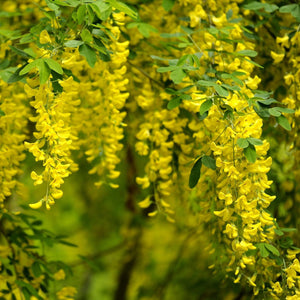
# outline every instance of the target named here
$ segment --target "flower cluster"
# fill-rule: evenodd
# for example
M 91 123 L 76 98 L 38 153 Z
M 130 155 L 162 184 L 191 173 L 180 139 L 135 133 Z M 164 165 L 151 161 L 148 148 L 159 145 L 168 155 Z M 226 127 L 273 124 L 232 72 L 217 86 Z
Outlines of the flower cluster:
M 150 189 L 153 196 L 147 197 L 138 204 L 145 209 L 155 202 L 157 209 L 168 214 L 170 202 L 176 203 L 174 198 L 190 201 L 193 210 L 198 214 L 199 226 L 204 226 L 212 238 L 211 252 L 220 261 L 213 266 L 223 268 L 224 263 L 228 265 L 226 269 L 231 275 L 235 283 L 244 281 L 253 288 L 255 296 L 267 291 L 276 297 L 297 293 L 292 286 L 285 286 L 282 291 L 277 280 L 276 273 L 281 271 L 282 257 L 279 262 L 273 259 L 281 254 L 276 243 L 276 221 L 267 210 L 270 204 L 276 198 L 266 193 L 272 184 L 267 175 L 272 163 L 271 157 L 266 157 L 269 146 L 269 142 L 261 140 L 263 120 L 256 113 L 250 99 L 255 99 L 255 93 L 261 80 L 257 75 L 253 75 L 254 65 L 250 58 L 254 52 L 254 44 L 244 39 L 242 25 L 238 22 L 231 22 L 239 17 L 240 11 L 237 1 L 223 1 L 217 5 L 213 0 L 201 4 L 195 1 L 184 1 L 174 6 L 173 11 L 178 15 L 189 15 L 190 23 L 178 22 L 176 27 L 171 15 L 164 11 L 164 23 L 154 17 L 151 26 L 163 30 L 166 23 L 171 23 L 170 32 L 180 32 L 180 25 L 195 29 L 196 34 L 188 33 L 188 38 L 181 38 L 183 50 L 179 51 L 170 47 L 173 57 L 179 58 L 189 54 L 200 53 L 198 69 L 185 74 L 185 82 L 179 84 L 177 89 L 188 90 L 190 94 L 173 108 L 171 104 L 173 92 L 163 93 L 155 80 L 163 79 L 166 83 L 169 78 L 153 73 L 151 68 L 144 69 L 149 79 L 140 80 L 140 66 L 150 64 L 148 57 L 141 61 L 142 54 L 133 61 L 132 76 L 132 83 L 142 91 L 133 93 L 136 104 L 130 106 L 133 112 L 141 114 L 140 123 L 137 130 L 135 147 L 138 154 L 146 159 L 145 175 L 137 177 L 136 182 L 144 189 Z M 216 171 L 206 166 L 202 166 L 200 179 L 196 188 L 196 194 L 190 194 L 189 190 L 181 187 L 187 186 L 191 160 L 204 156 L 213 158 L 216 163 Z M 201 122 L 196 114 L 205 104 L 210 102 L 207 117 Z M 253 141 L 245 146 L 254 151 L 255 157 L 251 159 L 244 148 L 239 145 L 238 140 Z M 151 6 L 159 5 L 154 3 L 142 9 L 143 18 L 147 21 L 150 17 Z M 142 44 L 142 37 L 134 32 L 130 32 L 134 37 L 132 42 L 138 52 L 137 45 Z M 161 58 L 169 54 L 160 49 L 156 55 Z M 198 87 L 190 85 L 193 81 L 199 82 Z M 165 109 L 165 103 L 169 101 L 170 109 Z M 155 32 L 150 40 L 155 44 Z M 171 221 L 176 220 L 176 215 L 172 214 Z M 207 79 L 215 83 L 210 85 Z M 231 15 L 225 14 L 230 9 Z
M 72 140 L 75 137 L 71 135 L 70 124 L 70 114 L 69 109 L 78 104 L 77 100 L 73 101 L 71 96 L 66 93 L 62 93 L 55 97 L 50 83 L 42 85 L 37 88 L 33 88 L 25 84 L 25 90 L 28 97 L 35 97 L 31 104 L 36 111 L 36 116 L 31 117 L 31 121 L 35 122 L 37 131 L 34 134 L 36 141 L 32 142 L 25 142 L 25 146 L 34 156 L 36 161 L 42 161 L 43 170 L 40 175 L 35 171 L 31 171 L 31 177 L 34 181 L 35 186 L 46 182 L 46 195 L 36 203 L 29 205 L 33 208 L 40 208 L 44 202 L 48 210 L 54 204 L 56 199 L 61 198 L 63 194 L 61 187 L 65 177 L 69 176 L 70 172 L 69 170 L 72 166 L 73 162 L 69 155 L 72 148 Z M 71 86 L 72 77 L 66 82 L 61 85 L 65 87 Z
M 20 186 L 16 178 L 22 173 L 21 168 L 21 163 L 25 158 L 23 141 L 25 140 L 27 131 L 27 122 L 26 117 L 28 113 L 28 108 L 25 102 L 26 98 L 21 86 L 17 83 L 8 85 L 4 80 L 0 79 L 0 89 L 1 93 L 0 98 L 0 153 L 1 157 L 0 164 L 0 205 L 1 209 L 4 208 L 4 200 L 10 196 L 15 187 Z M 5 58 L 6 49 L 7 51 L 11 42 L 7 42 L 0 45 L 0 60 Z

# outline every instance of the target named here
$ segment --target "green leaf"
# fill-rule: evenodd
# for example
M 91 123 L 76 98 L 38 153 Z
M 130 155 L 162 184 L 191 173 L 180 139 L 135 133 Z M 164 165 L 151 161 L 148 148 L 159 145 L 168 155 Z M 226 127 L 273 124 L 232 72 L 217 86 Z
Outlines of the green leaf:
M 157 34 L 158 30 L 156 28 L 149 24 L 145 23 L 142 23 L 142 21 L 138 27 L 139 32 L 145 37 L 148 38 L 150 37 L 151 32 L 156 32 Z
M 177 93 L 180 94 L 185 92 L 189 90 L 194 87 L 194 85 L 191 85 L 187 86 L 179 90 L 177 90 Z
M 293 240 L 289 237 L 284 237 L 279 240 L 280 246 L 282 248 L 291 248 L 289 247 L 293 246 Z
M 200 115 L 203 115 L 206 111 L 207 113 L 213 104 L 212 100 L 210 99 L 208 100 L 207 100 L 203 103 L 202 104 L 200 108 L 200 112 L 199 110 Z
M 274 4 L 260 3 L 262 2 L 253 1 L 255 2 L 251 2 L 243 6 L 244 9 L 253 10 L 257 10 L 264 9 L 266 12 L 271 13 L 278 9 L 278 6 Z
M 32 56 L 26 52 L 13 46 L 9 46 L 11 49 L 13 51 L 17 54 L 23 57 L 28 59 L 29 58 L 33 58 L 33 56 Z
M 224 73 L 222 73 L 221 76 L 221 78 L 226 79 L 230 79 L 237 83 L 237 84 L 242 85 L 243 85 L 243 81 L 238 78 L 232 74 Z
M 175 97 L 173 98 L 168 102 L 167 107 L 167 108 L 171 110 L 172 109 L 176 108 L 177 107 L 181 104 L 181 98 L 179 97 Z
M 46 83 L 50 75 L 51 70 L 50 69 L 43 59 L 37 59 L 30 63 L 25 66 L 19 73 L 20 77 L 21 76 L 27 73 L 36 67 L 39 70 L 40 84 L 42 84 Z
M 255 1 L 254 1 L 252 2 L 251 2 L 243 6 L 244 9 L 253 10 L 258 10 L 263 8 L 264 7 L 264 3 L 259 2 Z
M 40 265 L 36 260 L 32 265 L 31 267 L 33 274 L 36 278 L 40 276 L 41 274 L 42 276 L 42 271 L 40 267 Z
M 246 56 L 253 57 L 257 56 L 258 53 L 256 51 L 252 50 L 242 50 L 234 53 L 236 54 L 234 55 L 242 56 Z
M 169 66 L 167 67 L 161 67 L 157 69 L 157 72 L 161 73 L 164 72 L 172 71 L 178 69 L 178 66 Z
M 58 15 L 60 11 L 60 7 L 57 5 L 53 3 L 49 0 L 47 0 L 45 1 L 48 7 L 56 13 L 56 15 Z
M 56 61 L 52 59 L 48 58 L 44 58 L 44 60 L 51 70 L 52 70 L 59 74 L 63 74 L 63 70 L 60 64 Z
M 32 70 L 32 69 L 37 67 L 39 59 L 37 60 L 35 60 L 28 64 L 24 66 L 24 67 L 19 73 L 19 75 L 22 75 L 20 76 L 24 75 Z
M 167 88 L 166 87 L 165 92 L 169 94 L 174 95 L 178 94 L 177 91 L 171 88 Z
M 268 110 L 270 114 L 271 115 L 277 117 L 281 116 L 281 112 L 277 110 L 277 107 L 272 107 L 274 108 L 271 108 Z
M 38 64 L 37 66 L 39 70 L 40 85 L 41 84 L 45 84 L 47 81 L 50 75 L 51 71 L 47 64 L 41 59 L 42 60 L 38 60 Z
M 194 165 L 191 170 L 191 172 L 189 178 L 189 186 L 191 189 L 195 187 L 197 184 L 200 178 L 200 175 L 202 163 L 201 158 L 199 158 Z
M 298 19 L 300 18 L 300 5 L 297 5 L 297 7 L 295 7 L 291 13 L 293 17 L 294 16 L 297 20 Z
M 280 254 L 276 247 L 273 246 L 273 245 L 266 243 L 264 243 L 265 248 L 270 252 L 276 256 L 280 256 Z
M 260 68 L 265 68 L 263 66 L 251 60 L 245 58 L 244 60 L 245 60 L 250 63 Z
M 200 80 L 196 82 L 198 85 L 202 86 L 215 87 L 217 84 L 215 82 L 206 80 Z
M 76 48 L 81 45 L 85 43 L 83 41 L 75 40 L 70 40 L 66 42 L 63 44 L 67 47 L 74 48 Z
M 23 287 L 22 288 L 22 293 L 25 298 L 25 300 L 30 300 L 31 296 L 31 295 L 27 288 Z
M 265 247 L 265 244 L 263 243 L 259 243 L 254 246 L 259 249 L 261 257 L 265 258 L 268 257 L 269 253 Z
M 179 60 L 178 59 L 177 66 L 183 66 L 186 62 L 191 57 L 188 53 L 187 55 L 183 55 Z
M 295 228 L 280 228 L 281 231 L 286 232 L 294 232 L 298 230 Z
M 19 73 L 22 69 L 24 67 L 22 67 L 18 68 L 7 80 L 7 83 L 10 83 L 8 84 L 13 83 L 19 81 L 20 81 L 27 75 L 22 75 L 22 77 Z
M 149 56 L 153 59 L 164 61 L 168 60 L 169 59 L 163 58 L 155 55 L 151 55 Z
M 0 108 L 0 117 L 5 116 L 5 114 Z
M 258 100 L 256 101 L 264 105 L 269 105 L 273 103 L 277 103 L 279 102 L 272 98 L 263 100 Z M 256 97 L 252 98 L 250 99 L 256 99 Z
M 280 6 L 279 12 L 284 13 L 290 13 L 299 5 L 295 4 L 288 4 L 290 5 L 285 5 L 281 7 Z
M 186 35 L 183 33 L 177 32 L 175 33 L 161 33 L 160 36 L 164 38 L 176 38 L 181 37 Z
M 175 0 L 163 0 L 162 7 L 163 5 L 163 7 L 166 11 L 170 11 L 173 7 L 175 3 Z
M 21 39 L 19 40 L 19 44 L 26 44 L 34 41 L 34 37 L 33 34 L 29 33 L 24 35 L 23 35 Z
M 251 144 L 255 146 L 263 145 L 263 141 L 259 140 L 261 139 L 253 138 L 247 138 L 247 141 Z
M 66 245 L 72 247 L 78 247 L 78 245 L 68 242 L 64 240 L 59 240 L 58 243 Z
M 222 84 L 221 87 L 224 88 L 234 91 L 240 91 L 240 87 L 235 85 Z
M 202 157 L 202 161 L 203 165 L 205 165 L 207 167 L 213 169 L 211 170 L 216 170 L 216 163 L 215 159 L 209 156 L 206 156 L 206 155 Z
M 193 54 L 192 53 L 192 57 L 193 61 L 198 68 L 201 66 L 199 57 L 197 55 Z
M 36 297 L 41 300 L 42 300 L 41 295 L 40 297 L 37 291 L 36 291 L 34 287 L 30 285 L 30 284 L 18 279 L 15 282 L 18 286 L 22 288 L 23 291 L 23 288 L 27 289 L 30 294 Z
M 201 121 L 205 119 L 208 115 L 208 111 L 203 114 L 202 115 L 199 113 L 198 119 Z
M 220 32 L 219 31 L 218 29 L 214 27 L 210 27 L 208 30 L 208 31 L 210 34 L 215 36 L 216 35 Z
M 276 107 L 277 111 L 281 112 L 282 113 L 295 113 L 295 110 L 283 107 Z
M 264 8 L 266 12 L 271 13 L 275 11 L 279 8 L 276 4 L 269 4 L 265 3 L 265 7 Z
M 81 1 L 79 0 L 51 0 L 56 4 L 57 4 L 61 6 L 70 7 L 75 7 L 79 5 Z
M 227 97 L 229 94 L 229 92 L 221 86 L 217 84 L 214 86 L 214 87 L 217 93 L 222 97 Z
M 231 74 L 234 76 L 243 76 L 247 75 L 245 72 L 235 71 Z
M 191 100 L 192 99 L 191 95 L 185 94 L 179 94 L 180 98 L 183 100 Z
M 51 20 L 55 19 L 56 15 L 56 13 L 51 11 L 45 11 L 44 9 L 43 14 L 50 20 Z
M 194 33 L 195 32 L 194 29 L 181 25 L 180 28 L 181 26 L 181 28 L 185 33 L 190 35 Z M 175 3 L 175 0 L 174 1 Z M 201 54 L 202 56 L 202 53 Z
M 186 74 L 182 69 L 178 68 L 171 72 L 170 77 L 172 81 L 176 84 L 178 84 L 182 82 L 182 81 L 186 76 Z
M 281 236 L 285 234 L 279 229 L 274 229 L 274 232 L 279 236 Z
M 86 6 L 84 5 L 82 5 L 78 7 L 77 12 L 77 20 L 79 25 L 81 25 L 83 22 L 85 18 L 86 12 Z
M 102 1 L 98 0 L 98 1 L 89 4 L 88 8 L 89 18 L 92 23 L 92 16 L 90 11 L 90 7 L 92 10 L 100 20 L 104 21 L 107 20 L 110 15 L 112 11 L 112 6 Z
M 115 0 L 107 0 L 110 4 L 118 10 L 122 12 L 123 12 L 129 16 L 134 19 L 137 19 L 138 15 L 137 12 L 130 8 L 129 6 L 122 2 Z
M 239 138 L 237 141 L 237 145 L 241 148 L 247 148 L 249 145 L 249 143 L 247 139 L 245 138 Z
M 243 152 L 245 156 L 250 163 L 254 163 L 256 160 L 256 150 L 254 146 L 250 144 L 249 145 L 247 148 L 244 148 Z
M 151 32 L 158 32 L 158 30 L 156 28 L 149 24 L 141 22 L 131 22 L 133 23 L 129 23 L 126 27 L 129 29 L 137 27 L 137 28 L 142 35 L 147 38 L 150 37 Z
M 88 63 L 91 67 L 95 67 L 94 66 L 97 60 L 97 57 L 95 52 L 91 47 L 86 44 L 84 44 L 80 46 L 79 49 L 80 54 L 85 57 Z
M 87 43 L 89 43 L 93 41 L 93 37 L 89 30 L 85 28 L 86 29 L 83 29 L 80 35 L 83 41 Z
M 288 121 L 288 120 L 285 116 L 281 115 L 282 116 L 276 117 L 276 119 L 278 124 L 283 128 L 289 131 L 291 130 L 291 127 Z
M 19 38 L 23 36 L 21 35 L 19 30 L 12 30 L 4 29 L 0 29 L 0 35 L 2 35 L 7 38 L 11 40 L 14 40 Z

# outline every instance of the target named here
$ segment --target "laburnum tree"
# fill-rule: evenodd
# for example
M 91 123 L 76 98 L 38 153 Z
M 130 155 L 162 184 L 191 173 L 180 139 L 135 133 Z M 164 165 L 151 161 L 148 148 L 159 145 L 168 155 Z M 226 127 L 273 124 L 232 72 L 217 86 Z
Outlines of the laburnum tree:
M 300 300 L 299 226 L 300 180 L 299 104 L 300 98 L 300 7 L 299 1 L 204 0 L 37 0 L 2 0 L 0 4 L 0 254 L 0 299 L 24 300 L 57 299 L 279 299 Z M 71 247 L 78 245 L 78 253 Z

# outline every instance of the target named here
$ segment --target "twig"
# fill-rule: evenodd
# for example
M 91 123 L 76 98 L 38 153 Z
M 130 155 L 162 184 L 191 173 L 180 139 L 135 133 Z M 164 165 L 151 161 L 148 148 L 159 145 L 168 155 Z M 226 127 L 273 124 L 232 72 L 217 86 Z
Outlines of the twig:
M 163 88 L 165 87 L 164 84 L 163 84 L 150 76 L 149 74 L 139 67 L 135 65 L 129 61 L 126 62 L 131 66 L 136 69 L 149 79 L 158 85 Z
M 120 250 L 126 243 L 127 242 L 123 241 L 122 242 L 116 245 L 111 247 L 112 248 L 105 249 L 93 254 L 86 256 L 85 257 L 89 260 L 93 260 L 103 256 L 111 254 L 116 251 Z M 84 260 L 82 259 L 80 260 L 79 260 L 70 264 L 71 267 L 75 267 L 83 264 L 87 264 L 88 263 Z

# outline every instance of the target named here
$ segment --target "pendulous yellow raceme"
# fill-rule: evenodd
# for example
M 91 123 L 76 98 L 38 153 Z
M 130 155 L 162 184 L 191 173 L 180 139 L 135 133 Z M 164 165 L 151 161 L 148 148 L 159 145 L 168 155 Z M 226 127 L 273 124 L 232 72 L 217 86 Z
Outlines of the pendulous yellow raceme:
M 2 210 L 4 207 L 4 200 L 11 196 L 13 190 L 21 184 L 15 178 L 22 173 L 21 163 L 25 158 L 23 141 L 26 139 L 26 130 L 28 109 L 26 105 L 26 97 L 22 89 L 21 85 L 17 83 L 9 85 L 1 79 L 0 82 L 0 89 L 1 93 L 0 98 L 0 117 L 1 119 L 0 126 L 0 204 Z M 0 60 L 4 59 L 5 55 L 5 51 L 7 51 L 11 42 L 9 42 L 0 44 Z
M 197 187 L 196 198 L 199 206 L 197 210 L 200 228 L 204 226 L 212 238 L 211 251 L 218 261 L 214 267 L 224 268 L 227 263 L 227 270 L 235 283 L 243 281 L 253 288 L 254 294 L 267 293 L 277 300 L 284 295 L 293 300 L 299 293 L 296 280 L 297 259 L 282 256 L 280 260 L 289 267 L 282 272 L 281 265 L 263 252 L 265 245 L 278 256 L 285 255 L 284 251 L 279 253 L 276 242 L 276 221 L 267 210 L 270 204 L 276 198 L 265 193 L 272 183 L 267 176 L 272 163 L 271 157 L 265 157 L 270 146 L 266 140 L 255 147 L 257 157 L 255 162 L 249 162 L 236 141 L 241 138 L 261 139 L 263 121 L 256 113 L 248 100 L 253 97 L 260 81 L 260 77 L 252 75 L 253 67 L 249 57 L 240 58 L 231 54 L 239 51 L 254 50 L 254 44 L 244 40 L 242 24 L 230 21 L 226 14 L 229 8 L 232 12 L 232 19 L 238 18 L 240 13 L 236 1 L 223 1 L 217 5 L 215 1 L 207 1 L 201 4 L 195 1 L 180 1 L 171 11 L 176 15 L 190 16 L 190 21 L 180 23 L 199 30 L 190 39 L 193 45 L 180 51 L 173 49 L 168 53 L 163 50 L 155 54 L 160 57 L 168 57 L 172 51 L 173 57 L 181 57 L 185 54 L 201 52 L 200 67 L 195 73 L 199 80 L 214 64 L 216 71 L 231 74 L 235 72 L 240 73 L 235 80 L 225 79 L 216 84 L 239 85 L 239 90 L 232 89 L 228 95 L 219 101 L 210 87 L 203 91 L 192 87 L 189 91 L 193 100 L 183 100 L 179 107 L 167 111 L 164 105 L 165 101 L 171 99 L 170 95 L 161 92 L 161 88 L 153 79 L 160 80 L 150 67 L 145 70 L 150 78 L 141 80 L 139 66 L 150 64 L 150 59 L 146 57 L 141 61 L 142 53 L 133 61 L 132 80 L 135 86 L 142 87 L 141 92 L 135 91 L 132 94 L 135 100 L 129 108 L 141 115 L 139 124 L 135 124 L 137 130 L 135 147 L 138 154 L 147 159 L 144 175 L 137 177 L 136 181 L 142 188 L 150 191 L 151 195 L 142 200 L 139 204 L 143 209 L 155 204 L 157 210 L 164 213 L 170 221 L 181 222 L 177 218 L 179 207 L 190 198 L 194 202 L 195 195 L 185 188 L 190 170 L 189 162 L 198 156 L 212 154 L 216 161 L 216 171 L 202 166 L 201 177 Z M 158 1 L 142 7 L 141 14 L 144 20 L 151 20 L 151 25 L 163 33 L 168 23 L 171 32 L 181 32 L 179 20 L 174 20 L 172 14 L 160 11 L 164 16 L 164 21 L 151 15 L 152 8 L 160 6 Z M 212 99 L 212 106 L 207 117 L 201 123 L 194 114 L 207 99 Z M 130 30 L 133 46 L 143 44 L 142 35 Z M 213 31 L 204 30 L 207 22 L 227 35 L 223 40 Z M 177 88 L 184 88 L 190 85 L 195 74 L 190 75 Z M 230 118 L 225 112 L 228 105 L 233 110 Z M 152 33 L 151 43 L 155 44 L 156 33 Z M 213 78 L 216 72 L 207 74 Z M 174 156 L 177 157 L 177 167 L 174 162 Z M 163 73 L 160 79 L 167 80 Z M 209 49 L 213 49 L 214 53 L 209 53 Z M 177 203 L 176 198 L 183 200 Z M 192 114 L 187 116 L 186 110 Z M 279 62 L 279 56 L 274 58 Z M 279 276 L 285 278 L 282 282 Z
M 36 209 L 41 207 L 45 201 L 48 210 L 54 204 L 56 199 L 62 198 L 63 192 L 61 188 L 65 178 L 69 176 L 70 172 L 78 169 L 71 156 L 71 152 L 82 147 L 85 151 L 88 162 L 93 162 L 93 167 L 90 171 L 90 175 L 96 173 L 101 179 L 95 184 L 99 186 L 106 181 L 105 177 L 109 180 L 115 180 L 121 173 L 115 169 L 120 160 L 117 154 L 123 146 L 119 141 L 123 139 L 124 120 L 126 113 L 121 111 L 129 94 L 126 89 L 127 80 L 124 76 L 126 72 L 125 62 L 129 53 L 127 41 L 123 42 L 119 41 L 120 31 L 118 26 L 109 26 L 113 36 L 111 48 L 113 52 L 110 62 L 97 61 L 93 69 L 89 66 L 84 57 L 79 54 L 78 50 L 65 51 L 61 58 L 62 67 L 71 70 L 78 80 L 74 80 L 72 76 L 67 79 L 62 79 L 58 81 L 63 91 L 59 93 L 54 91 L 50 78 L 45 84 L 37 86 L 36 81 L 31 81 L 32 87 L 25 84 L 25 90 L 28 97 L 35 99 L 30 102 L 37 114 L 29 119 L 36 124 L 37 132 L 34 133 L 35 141 L 31 143 L 26 142 L 25 146 L 34 156 L 36 161 L 41 161 L 43 168 L 42 172 L 32 171 L 31 176 L 35 185 L 46 184 L 46 192 L 43 198 L 29 207 Z M 40 42 L 44 44 L 53 42 L 47 31 L 43 30 L 40 36 Z M 124 14 L 113 13 L 119 24 L 124 18 Z M 43 55 L 51 57 L 51 52 L 42 50 Z M 78 134 L 85 135 L 85 139 L 78 139 Z M 119 186 L 114 183 L 109 183 L 114 188 Z
M 64 181 L 64 178 L 69 176 L 70 172 L 69 169 L 74 169 L 73 162 L 70 157 L 72 148 L 72 140 L 77 137 L 72 136 L 70 125 L 71 113 L 68 111 L 81 102 L 73 101 L 69 94 L 64 92 L 57 96 L 55 96 L 51 88 L 51 83 L 48 83 L 32 89 L 29 85 L 25 85 L 25 90 L 28 97 L 34 97 L 34 100 L 29 103 L 36 111 L 37 116 L 31 117 L 31 121 L 35 123 L 37 131 L 34 134 L 36 141 L 32 143 L 25 142 L 25 146 L 34 156 L 36 161 L 41 161 L 44 168 L 40 175 L 35 171 L 31 171 L 31 177 L 34 181 L 34 185 L 39 185 L 46 182 L 46 195 L 38 202 L 30 205 L 31 208 L 40 208 L 44 202 L 48 210 L 54 204 L 56 199 L 62 198 L 63 193 L 60 188 Z M 61 85 L 65 88 L 71 87 L 72 78 L 70 78 Z

